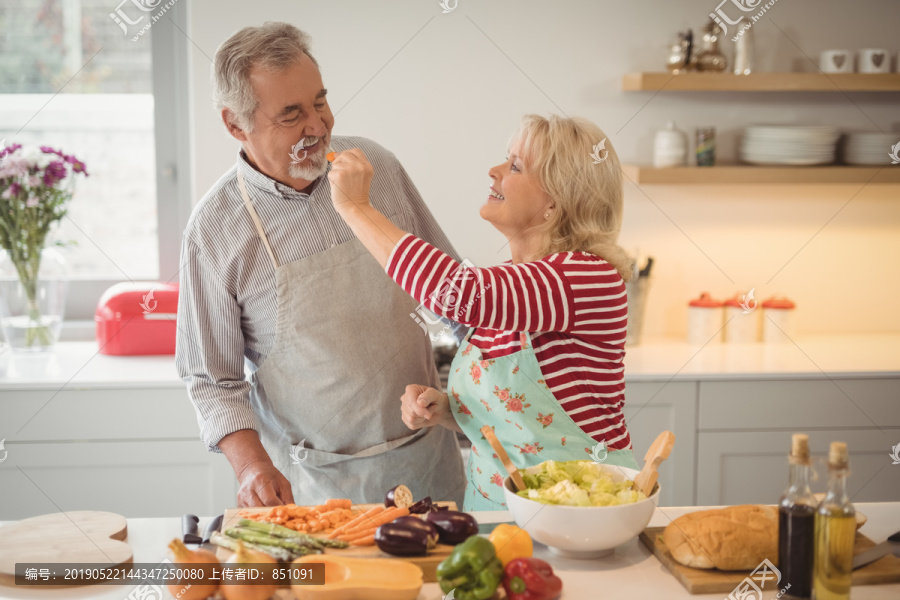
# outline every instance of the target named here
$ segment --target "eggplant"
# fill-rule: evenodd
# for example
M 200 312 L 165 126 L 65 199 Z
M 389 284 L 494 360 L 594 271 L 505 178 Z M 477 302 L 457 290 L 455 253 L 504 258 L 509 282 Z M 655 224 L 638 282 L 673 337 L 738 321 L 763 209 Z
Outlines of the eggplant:
M 431 512 L 436 509 L 429 495 L 421 500 L 409 506 L 409 510 L 411 514 L 423 514 Z
M 408 508 L 413 504 L 413 495 L 407 486 L 400 484 L 390 489 L 385 495 L 384 506 L 387 508 L 393 507 Z
M 423 556 L 436 545 L 436 535 L 427 528 L 428 524 L 422 521 L 421 526 L 408 523 L 398 523 L 394 521 L 380 526 L 376 531 L 374 540 L 377 546 L 386 553 L 398 556 Z M 413 517 L 416 521 L 420 519 Z
M 447 510 L 428 513 L 425 520 L 436 527 L 439 533 L 439 539 L 441 543 L 453 545 L 459 544 L 478 532 L 478 522 L 468 513 Z
M 426 521 L 419 517 L 410 515 L 397 518 L 391 523 L 420 530 L 426 533 L 428 537 L 428 551 L 432 550 L 437 545 L 439 538 L 439 531 L 433 524 Z

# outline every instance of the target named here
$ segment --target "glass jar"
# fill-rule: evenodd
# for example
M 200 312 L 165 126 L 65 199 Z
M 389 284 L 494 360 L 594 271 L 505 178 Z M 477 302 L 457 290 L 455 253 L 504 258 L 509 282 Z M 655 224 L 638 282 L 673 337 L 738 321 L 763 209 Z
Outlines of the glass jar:
M 64 314 L 67 283 L 65 260 L 59 252 L 52 248 L 44 248 L 41 252 L 39 264 L 36 269 L 19 269 L 6 250 L 0 250 L 0 329 L 13 352 L 43 352 L 51 350 L 59 338 Z

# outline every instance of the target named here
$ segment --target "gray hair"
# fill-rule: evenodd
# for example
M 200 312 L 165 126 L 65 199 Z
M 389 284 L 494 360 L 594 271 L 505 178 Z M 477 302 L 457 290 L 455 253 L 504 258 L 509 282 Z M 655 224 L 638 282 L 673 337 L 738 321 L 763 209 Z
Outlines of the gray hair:
M 260 27 L 245 27 L 234 34 L 220 46 L 216 52 L 212 71 L 214 88 L 213 101 L 218 112 L 226 108 L 234 114 L 234 124 L 246 132 L 253 132 L 253 115 L 258 105 L 258 100 L 254 95 L 249 75 L 252 68 L 259 67 L 273 71 L 279 71 L 288 68 L 304 54 L 318 67 L 318 63 L 310 52 L 310 36 L 291 24 L 280 22 L 266 22 Z

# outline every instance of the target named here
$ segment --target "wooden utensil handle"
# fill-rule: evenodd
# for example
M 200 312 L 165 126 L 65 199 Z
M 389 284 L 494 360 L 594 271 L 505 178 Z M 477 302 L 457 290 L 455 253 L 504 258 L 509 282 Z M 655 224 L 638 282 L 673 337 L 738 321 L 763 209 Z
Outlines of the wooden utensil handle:
M 500 443 L 493 430 L 490 426 L 485 425 L 480 430 L 497 455 L 510 475 L 514 485 L 516 486 L 517 490 L 525 490 L 526 488 L 524 481 L 516 466 L 512 463 L 506 451 Z

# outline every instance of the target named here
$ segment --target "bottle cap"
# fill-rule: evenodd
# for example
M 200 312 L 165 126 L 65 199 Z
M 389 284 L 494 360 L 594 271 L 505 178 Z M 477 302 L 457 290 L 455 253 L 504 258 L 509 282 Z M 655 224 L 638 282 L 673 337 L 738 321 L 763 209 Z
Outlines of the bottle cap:
M 847 444 L 843 442 L 838 442 L 836 441 L 831 443 L 829 454 L 829 465 L 838 468 L 846 468 L 848 465 L 848 455 Z
M 792 435 L 791 461 L 801 464 L 809 464 L 810 453 L 807 434 L 800 433 L 796 433 Z

